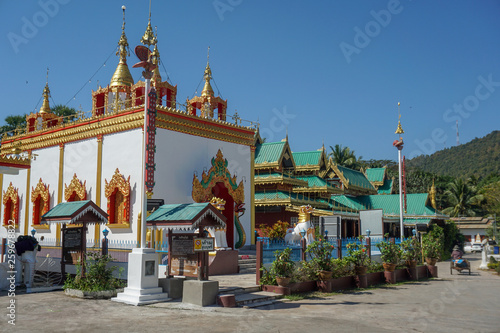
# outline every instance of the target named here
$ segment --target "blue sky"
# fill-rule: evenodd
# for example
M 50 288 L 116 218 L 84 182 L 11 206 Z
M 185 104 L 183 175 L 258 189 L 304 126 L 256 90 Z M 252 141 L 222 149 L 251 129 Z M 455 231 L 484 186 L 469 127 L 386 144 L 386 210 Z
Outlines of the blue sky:
M 223 98 L 228 100 L 228 114 L 238 113 L 243 119 L 259 122 L 262 134 L 269 142 L 284 139 L 287 128 L 292 151 L 318 150 L 324 141 L 326 147 L 337 144 L 348 146 L 366 159 L 397 159 L 396 149 L 392 147 L 398 118 L 397 102 L 401 102 L 401 108 L 405 145 L 403 152 L 407 158 L 456 145 L 455 122 L 459 120 L 460 142 L 464 143 L 500 128 L 500 1 L 487 0 L 479 1 L 272 1 L 248 0 L 164 1 L 152 0 L 152 25 L 157 27 L 161 59 L 167 73 L 161 68 L 162 76 L 178 87 L 177 101 L 181 103 L 195 94 L 206 64 L 207 47 L 210 46 L 210 62 L 216 84 Z M 49 83 L 52 95 L 51 103 L 64 104 L 87 111 L 91 109 L 91 90 L 109 83 L 118 62 L 114 52 L 121 33 L 122 5 L 126 6 L 126 33 L 132 51 L 146 29 L 149 5 L 147 0 L 96 1 L 58 0 L 0 1 L 0 30 L 1 119 L 8 115 L 29 113 L 41 106 L 39 102 L 46 79 L 46 68 L 50 66 Z M 140 70 L 130 69 L 135 81 L 140 79 Z M 130 66 L 138 61 L 133 53 L 128 61 Z

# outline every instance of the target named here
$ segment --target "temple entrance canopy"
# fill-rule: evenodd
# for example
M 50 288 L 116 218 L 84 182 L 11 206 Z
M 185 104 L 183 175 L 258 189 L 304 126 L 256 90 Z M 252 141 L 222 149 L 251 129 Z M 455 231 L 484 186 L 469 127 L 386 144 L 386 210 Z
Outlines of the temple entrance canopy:
M 221 150 L 218 150 L 216 157 L 212 158 L 211 162 L 212 166 L 208 171 L 202 173 L 201 181 L 194 175 L 193 180 L 192 197 L 194 201 L 199 203 L 206 202 L 210 202 L 213 197 L 223 199 L 225 203 L 223 214 L 226 218 L 226 222 L 227 228 L 226 233 L 227 243 L 230 248 L 240 248 L 245 244 L 246 238 L 245 232 L 238 218 L 244 214 L 244 186 L 242 180 L 238 185 L 236 176 L 232 176 L 227 168 L 228 162 L 223 156 Z M 238 236 L 236 243 L 234 238 L 235 228 Z
M 62 242 L 61 271 L 64 278 L 65 274 L 65 264 L 76 264 L 78 257 L 83 264 L 86 250 L 86 233 L 88 224 L 107 224 L 108 220 L 108 214 L 98 207 L 95 203 L 89 200 L 83 201 L 76 201 L 60 203 L 43 215 L 41 220 L 41 224 L 62 224 Z M 73 228 L 67 229 L 65 225 L 82 225 L 82 228 Z M 82 265 L 82 274 L 83 276 L 85 266 Z

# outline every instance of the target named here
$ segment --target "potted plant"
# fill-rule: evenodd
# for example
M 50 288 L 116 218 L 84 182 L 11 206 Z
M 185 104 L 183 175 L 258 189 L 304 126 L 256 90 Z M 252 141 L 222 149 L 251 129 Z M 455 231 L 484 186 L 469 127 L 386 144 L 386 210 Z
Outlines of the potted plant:
M 319 239 L 309 244 L 305 252 L 310 255 L 310 264 L 316 272 L 317 276 L 320 280 L 330 280 L 333 274 L 334 264 L 332 260 L 332 253 L 334 246 L 327 241 L 322 239 Z
M 355 242 L 347 244 L 347 250 L 348 256 L 345 258 L 354 266 L 355 274 L 358 275 L 365 275 L 367 271 L 367 266 L 370 261 L 367 250 L 363 242 L 364 237 L 361 234 L 358 238 L 359 242 Z
M 377 246 L 381 253 L 381 258 L 383 265 L 385 271 L 393 272 L 396 266 L 399 262 L 401 257 L 401 250 L 400 246 L 390 241 L 384 240 L 377 244 Z M 387 233 L 384 237 L 388 237 Z
M 425 234 L 423 238 L 422 245 L 423 255 L 428 265 L 435 265 L 435 264 L 439 258 L 442 251 L 442 245 L 439 239 L 429 234 Z
M 275 251 L 275 259 L 272 264 L 270 269 L 270 273 L 276 275 L 276 281 L 278 285 L 284 287 L 288 285 L 295 269 L 295 265 L 291 258 L 292 248 L 286 248 L 282 251 Z
M 402 258 L 405 262 L 408 267 L 412 268 L 416 267 L 418 261 L 421 254 L 421 248 L 420 243 L 417 237 L 412 237 L 412 238 L 401 241 Z

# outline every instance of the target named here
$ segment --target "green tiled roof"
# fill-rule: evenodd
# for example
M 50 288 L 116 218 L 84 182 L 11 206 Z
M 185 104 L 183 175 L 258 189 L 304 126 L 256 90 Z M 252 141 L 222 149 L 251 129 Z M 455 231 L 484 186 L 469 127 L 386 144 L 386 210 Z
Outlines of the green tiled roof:
M 354 197 L 342 195 L 335 195 L 331 197 L 332 200 L 336 202 L 336 203 L 348 208 L 356 210 L 362 210 L 367 209 L 365 205 L 364 205 L 362 201 L 358 200 L 359 197 Z M 334 206 L 337 207 L 337 205 Z
M 147 216 L 147 221 L 191 221 L 211 203 L 192 203 L 190 204 L 169 204 L 161 206 L 148 217 Z
M 347 187 L 351 186 L 355 186 L 363 188 L 368 190 L 372 190 L 375 191 L 375 189 L 368 179 L 367 179 L 365 175 L 359 171 L 358 171 L 338 165 L 336 166 L 343 175 L 349 182 L 348 186 Z
M 272 163 L 277 163 L 283 151 L 285 145 L 284 141 L 280 142 L 264 143 L 260 145 L 257 145 L 255 153 L 255 164 Z
M 322 152 L 323 151 L 310 151 L 306 152 L 294 152 L 292 153 L 296 166 L 317 165 L 319 165 Z
M 370 182 L 383 182 L 386 168 L 370 168 L 366 170 L 366 176 Z
M 319 187 L 332 186 L 329 184 L 323 179 L 317 176 L 313 175 L 310 176 L 303 176 L 297 177 L 298 179 L 303 180 L 308 182 L 308 186 L 311 187 Z
M 67 202 L 61 203 L 52 208 L 52 209 L 42 216 L 44 218 L 49 218 L 68 217 L 72 215 L 88 203 L 90 202 L 90 200 L 87 200 L 83 201 L 79 201 Z
M 288 174 L 276 172 L 272 172 L 261 173 L 255 175 L 254 179 L 256 182 L 256 184 L 273 183 L 273 182 L 280 183 L 284 183 L 291 184 L 295 186 L 307 186 L 306 182 Z
M 393 181 L 392 179 L 385 179 L 384 183 L 383 185 L 378 187 L 377 192 L 378 190 L 378 194 L 391 194 L 392 189 Z
M 425 218 L 421 219 L 413 218 L 404 218 L 403 220 L 403 224 L 407 225 L 420 224 L 424 224 L 429 225 L 429 224 L 431 221 L 431 219 Z
M 259 201 L 289 201 L 293 204 L 310 204 L 314 206 L 317 205 L 325 207 L 329 206 L 324 200 L 322 201 L 318 199 L 309 199 L 306 195 L 289 192 L 282 191 L 278 190 L 273 190 L 271 191 L 256 191 L 254 197 L 257 204 L 259 204 L 258 200 Z
M 399 215 L 399 194 L 394 194 L 392 195 L 370 195 L 354 197 L 351 197 L 343 195 L 336 195 L 331 197 L 332 200 L 346 207 L 358 210 L 371 209 L 382 209 L 384 215 Z M 407 194 L 407 210 L 406 215 L 428 216 L 432 216 L 436 215 L 436 211 L 432 207 L 426 206 L 427 198 L 428 193 L 420 193 L 416 194 Z

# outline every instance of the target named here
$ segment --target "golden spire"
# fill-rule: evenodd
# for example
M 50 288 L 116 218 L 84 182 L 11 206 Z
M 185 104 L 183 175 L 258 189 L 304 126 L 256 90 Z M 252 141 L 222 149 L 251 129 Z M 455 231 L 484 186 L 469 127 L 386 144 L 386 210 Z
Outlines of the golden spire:
M 150 0 L 149 7 L 149 14 L 148 25 L 146 30 L 142 38 L 141 39 L 141 43 L 148 46 L 148 48 L 152 45 L 156 45 L 157 40 L 153 32 L 151 25 L 151 0 Z
M 47 68 L 47 76 L 46 85 L 43 91 L 43 99 L 44 97 L 43 103 L 40 109 L 39 113 L 50 113 L 51 111 L 49 103 L 50 90 L 48 84 L 48 78 L 49 68 Z
M 205 70 L 204 73 L 205 84 L 201 94 L 202 97 L 210 96 L 214 96 L 214 92 L 210 84 L 210 80 L 212 79 L 212 72 L 209 65 L 209 53 L 210 47 L 208 47 L 207 58 L 207 65 Z
M 126 7 L 122 5 L 123 15 L 122 33 L 118 45 L 119 48 L 116 53 L 120 58 L 119 63 L 111 79 L 110 87 L 121 86 L 131 86 L 135 83 L 127 65 L 126 58 L 128 55 L 130 57 L 129 46 L 125 32 L 125 11 Z
M 395 133 L 398 134 L 402 134 L 404 133 L 404 129 L 403 131 L 400 120 L 401 119 L 400 108 L 400 102 L 398 102 L 398 113 L 399 117 L 397 129 Z
M 157 31 L 155 34 L 155 39 L 154 48 L 150 56 L 152 63 L 157 66 L 156 67 L 153 71 L 153 81 L 161 82 L 162 79 L 160 73 L 159 69 L 160 59 L 160 55 L 159 51 L 157 47 Z M 156 26 L 155 29 L 156 31 Z

